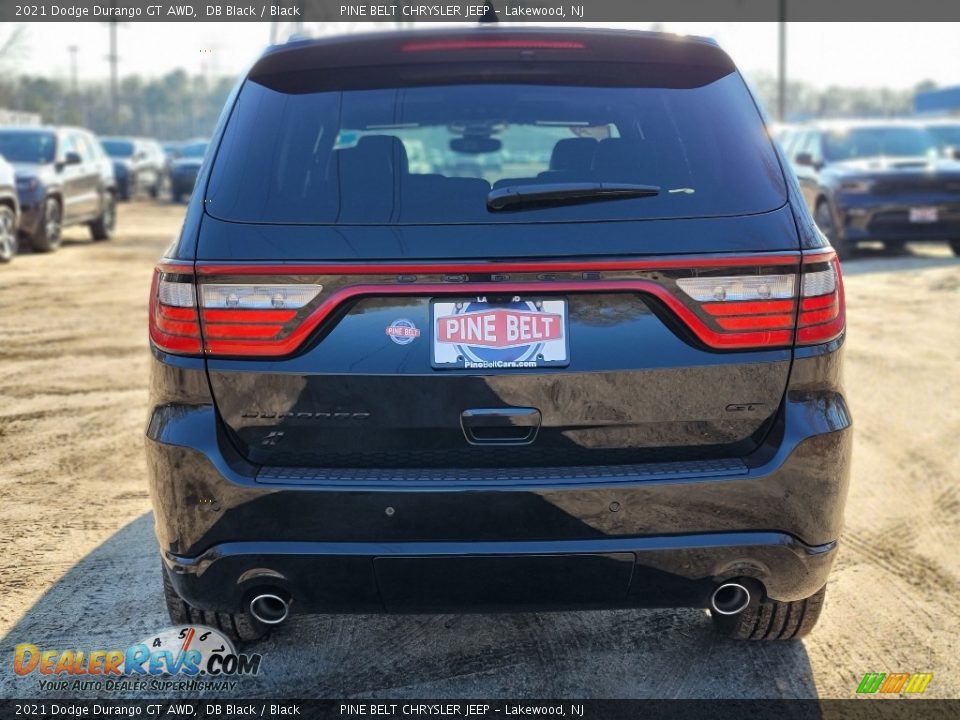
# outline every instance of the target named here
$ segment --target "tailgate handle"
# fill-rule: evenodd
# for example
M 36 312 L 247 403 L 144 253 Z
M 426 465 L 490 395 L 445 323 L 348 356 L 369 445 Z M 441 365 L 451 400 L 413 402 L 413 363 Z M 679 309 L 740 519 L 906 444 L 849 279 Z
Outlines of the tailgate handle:
M 461 426 L 467 442 L 473 445 L 523 445 L 532 443 L 536 438 L 542 419 L 540 411 L 535 408 L 477 408 L 463 411 L 461 415 Z

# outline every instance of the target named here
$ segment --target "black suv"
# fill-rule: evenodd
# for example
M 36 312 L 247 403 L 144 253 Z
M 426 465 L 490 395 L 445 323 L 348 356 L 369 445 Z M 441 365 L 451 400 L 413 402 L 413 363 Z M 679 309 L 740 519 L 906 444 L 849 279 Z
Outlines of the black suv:
M 21 211 L 20 232 L 36 252 L 54 251 L 61 243 L 61 231 L 64 226 L 83 223 L 88 224 L 93 240 L 106 240 L 112 235 L 115 221 L 116 190 L 111 161 L 104 152 L 95 136 L 83 129 L 63 127 L 0 128 L 0 152 L 14 167 Z
M 829 121 L 791 130 L 782 141 L 785 153 L 793 160 L 802 192 L 819 225 L 842 258 L 852 252 L 860 241 L 878 240 L 897 251 L 908 241 L 947 241 L 955 255 L 960 255 L 960 161 L 946 156 L 939 141 L 930 130 L 916 123 L 891 121 Z
M 310 612 L 393 612 L 673 606 L 710 608 L 721 635 L 781 640 L 804 635 L 817 621 L 841 530 L 851 447 L 851 421 L 840 383 L 845 306 L 839 265 L 767 134 L 758 108 L 730 59 L 711 41 L 654 34 L 582 29 L 482 28 L 302 41 L 266 51 L 231 96 L 200 172 L 181 236 L 156 268 L 151 296 L 152 403 L 147 431 L 150 479 L 168 608 L 175 623 L 209 623 L 240 639 L 256 638 L 294 609 Z

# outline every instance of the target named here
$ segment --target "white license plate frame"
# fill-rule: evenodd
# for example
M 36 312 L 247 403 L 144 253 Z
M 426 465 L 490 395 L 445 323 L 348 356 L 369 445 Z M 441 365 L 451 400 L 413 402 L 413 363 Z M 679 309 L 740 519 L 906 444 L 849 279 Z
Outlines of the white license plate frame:
M 433 298 L 430 303 L 430 328 L 431 364 L 434 369 L 510 370 L 567 367 L 570 363 L 569 326 L 569 303 L 567 298 L 523 296 L 494 297 L 477 296 L 454 298 Z

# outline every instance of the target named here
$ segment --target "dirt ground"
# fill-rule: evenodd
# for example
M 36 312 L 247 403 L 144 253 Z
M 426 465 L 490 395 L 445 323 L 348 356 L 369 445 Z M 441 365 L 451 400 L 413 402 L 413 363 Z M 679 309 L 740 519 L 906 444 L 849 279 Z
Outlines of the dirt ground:
M 933 672 L 926 696 L 960 698 L 960 547 L 960 371 L 960 263 L 942 245 L 912 247 L 900 256 L 871 250 L 845 265 L 849 327 L 845 376 L 856 429 L 852 485 L 840 555 L 829 584 L 825 614 L 814 634 L 803 643 L 747 644 L 714 641 L 709 617 L 702 611 L 630 611 L 489 616 L 296 617 L 256 649 L 264 655 L 262 675 L 242 682 L 234 695 L 264 696 L 525 697 L 851 697 L 864 672 Z M 0 268 L 0 697 L 52 697 L 38 688 L 36 676 L 21 679 L 12 672 L 13 646 L 22 642 L 63 649 L 119 649 L 166 626 L 146 488 L 142 438 L 147 406 L 147 297 L 152 265 L 179 229 L 182 207 L 136 202 L 120 207 L 119 236 L 109 243 L 90 244 L 84 231 L 72 230 L 59 253 L 23 256 Z

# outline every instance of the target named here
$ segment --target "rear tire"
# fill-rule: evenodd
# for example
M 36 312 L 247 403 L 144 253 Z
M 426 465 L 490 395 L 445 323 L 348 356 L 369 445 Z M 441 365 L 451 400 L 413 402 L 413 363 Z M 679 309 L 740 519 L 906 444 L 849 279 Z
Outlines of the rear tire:
M 717 634 L 722 637 L 738 640 L 789 640 L 803 637 L 810 633 L 819 619 L 825 598 L 826 585 L 812 596 L 799 601 L 785 602 L 768 599 L 758 603 L 754 601 L 743 611 L 735 615 L 720 615 L 711 612 Z
M 161 565 L 164 594 L 169 617 L 174 625 L 196 624 L 213 627 L 235 642 L 253 642 L 261 639 L 269 633 L 269 627 L 246 613 L 232 613 L 203 610 L 193 607 L 177 595 L 166 568 Z
M 105 200 L 105 205 L 101 214 L 95 221 L 89 223 L 89 227 L 93 240 L 98 241 L 103 241 L 108 240 L 112 237 L 116 220 L 116 199 L 112 193 L 107 193 Z
M 19 248 L 16 222 L 16 217 L 13 209 L 6 205 L 0 205 L 0 263 L 5 263 L 11 261 L 17 253 Z
M 842 260 L 849 258 L 852 254 L 853 248 L 850 244 L 843 240 L 837 238 L 834 226 L 833 216 L 828 201 L 824 200 L 820 200 L 816 206 L 814 219 L 820 229 L 830 242 L 836 253 L 838 258 Z
M 954 240 L 949 241 L 949 245 L 954 255 L 960 257 L 960 239 Z
M 62 243 L 62 207 L 60 201 L 55 197 L 49 197 L 44 201 L 43 212 L 39 229 L 29 240 L 33 251 L 45 253 L 55 251 Z

